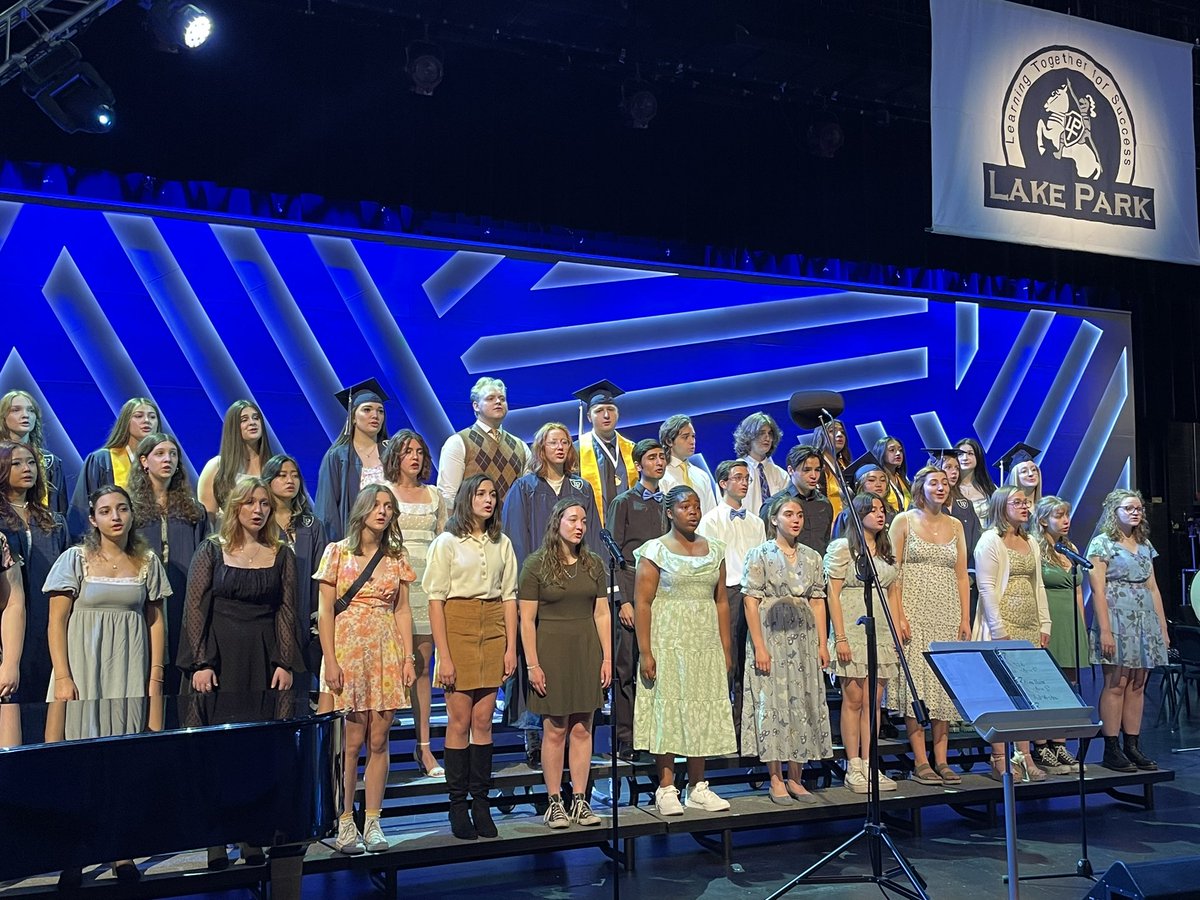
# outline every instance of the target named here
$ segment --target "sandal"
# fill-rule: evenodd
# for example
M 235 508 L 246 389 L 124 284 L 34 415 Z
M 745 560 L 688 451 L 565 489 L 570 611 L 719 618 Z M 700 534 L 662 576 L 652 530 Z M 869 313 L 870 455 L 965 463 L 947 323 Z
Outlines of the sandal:
M 944 783 L 942 779 L 928 763 L 924 763 L 915 767 L 912 778 L 916 783 L 933 786 L 940 786 Z
M 962 783 L 962 779 L 960 775 L 951 768 L 948 763 L 941 763 L 936 765 L 935 770 L 937 774 L 942 780 L 944 784 L 951 785 L 957 785 Z
M 992 754 L 990 757 L 990 765 L 987 776 L 996 781 L 1002 782 L 1005 774 L 1005 760 L 1003 755 Z M 1014 781 L 1019 780 L 1014 773 Z

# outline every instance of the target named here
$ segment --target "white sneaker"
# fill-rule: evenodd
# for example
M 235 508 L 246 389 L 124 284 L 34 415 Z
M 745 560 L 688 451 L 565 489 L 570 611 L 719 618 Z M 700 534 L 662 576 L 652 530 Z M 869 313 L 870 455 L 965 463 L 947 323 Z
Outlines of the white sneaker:
M 663 816 L 679 816 L 684 814 L 684 809 L 679 800 L 679 790 L 671 784 L 670 786 L 660 787 L 655 791 L 655 806 L 658 813 Z
M 340 816 L 338 822 L 338 832 L 333 845 L 335 850 L 346 855 L 359 855 L 365 852 L 363 841 L 352 816 Z
M 879 775 L 879 791 L 881 792 L 897 790 L 897 782 L 885 775 L 881 769 Z
M 380 826 L 379 818 L 367 817 L 362 839 L 367 851 L 373 853 L 383 852 L 389 849 L 390 845 Z
M 687 794 L 686 805 L 692 808 L 697 808 L 712 812 L 723 811 L 730 809 L 730 803 L 717 795 L 710 789 L 708 781 L 701 781 L 690 787 Z
M 869 790 L 869 784 L 864 767 L 864 761 L 859 758 L 849 758 L 843 784 L 846 788 L 857 794 L 866 794 Z M 882 777 L 881 779 L 881 790 L 882 788 Z

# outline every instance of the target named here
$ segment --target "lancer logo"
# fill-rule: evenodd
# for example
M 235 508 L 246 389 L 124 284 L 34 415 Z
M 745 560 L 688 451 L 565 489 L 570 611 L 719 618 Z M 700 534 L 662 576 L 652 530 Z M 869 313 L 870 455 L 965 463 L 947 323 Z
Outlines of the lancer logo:
M 1143 228 L 1155 228 L 1154 189 L 1134 184 L 1137 145 L 1134 117 L 1114 76 L 1089 55 L 1073 47 L 1055 46 L 1042 48 L 1022 61 L 1005 94 L 1000 141 L 1006 164 L 983 163 L 984 206 Z

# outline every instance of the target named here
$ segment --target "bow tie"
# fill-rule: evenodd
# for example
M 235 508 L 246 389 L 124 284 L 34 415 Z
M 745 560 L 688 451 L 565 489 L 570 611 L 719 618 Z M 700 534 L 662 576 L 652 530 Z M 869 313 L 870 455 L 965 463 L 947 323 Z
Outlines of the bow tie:
M 650 500 L 652 499 L 657 502 L 662 502 L 664 498 L 664 494 L 660 491 L 656 492 L 651 492 L 649 489 L 643 488 L 641 495 L 643 500 Z
M 744 508 L 740 509 L 734 509 L 730 508 L 729 518 L 731 521 L 735 519 L 746 519 L 746 511 Z

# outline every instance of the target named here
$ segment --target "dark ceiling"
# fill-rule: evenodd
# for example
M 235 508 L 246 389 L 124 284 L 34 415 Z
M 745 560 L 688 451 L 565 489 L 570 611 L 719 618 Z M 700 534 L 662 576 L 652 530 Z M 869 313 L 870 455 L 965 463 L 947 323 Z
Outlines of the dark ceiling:
M 199 53 L 171 55 L 152 50 L 137 2 L 124 0 L 75 41 L 117 94 L 118 128 L 108 135 L 62 135 L 11 83 L 0 90 L 0 156 L 180 179 L 212 180 L 228 185 L 408 204 L 416 208 L 622 234 L 920 264 L 930 259 L 928 97 L 930 38 L 928 0 L 542 0 L 533 3 L 492 0 L 206 0 L 219 31 Z M 1200 32 L 1199 4 L 1177 0 L 1040 0 L 1034 5 L 1191 42 Z M 412 94 L 404 69 L 406 43 L 426 38 L 444 50 L 445 79 L 431 98 Z M 658 98 L 658 115 L 645 131 L 624 126 L 618 108 L 623 85 L 636 78 L 648 84 Z M 846 140 L 833 159 L 810 154 L 810 130 L 830 120 L 840 125 Z M 954 264 L 957 244 L 942 238 L 937 252 Z

